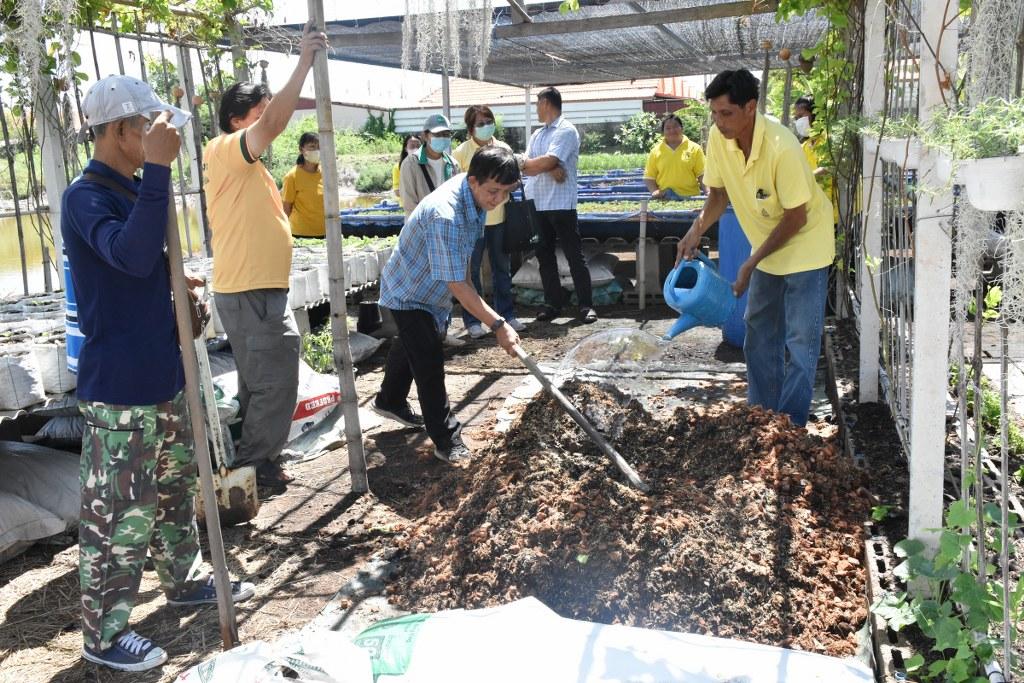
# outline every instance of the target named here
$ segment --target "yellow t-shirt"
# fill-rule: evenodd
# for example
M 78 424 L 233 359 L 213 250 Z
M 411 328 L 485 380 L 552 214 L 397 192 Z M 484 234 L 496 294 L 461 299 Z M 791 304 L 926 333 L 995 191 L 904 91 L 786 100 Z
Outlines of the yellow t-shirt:
M 289 218 L 292 235 L 303 237 L 325 237 L 325 218 L 322 174 L 318 165 L 317 171 L 311 173 L 300 166 L 296 165 L 283 177 L 282 190 L 282 202 L 293 204 Z
M 392 176 L 392 189 L 397 197 L 399 195 L 400 181 L 400 164 L 396 163 L 393 169 Z
M 735 140 L 726 140 L 715 126 L 710 131 L 704 180 L 708 187 L 725 188 L 743 230 L 755 250 L 764 242 L 782 219 L 784 210 L 807 204 L 807 223 L 780 248 L 760 262 L 757 268 L 772 275 L 785 275 L 825 267 L 832 263 L 836 253 L 831 203 L 816 183 L 804 152 L 792 132 L 780 124 L 757 113 L 750 157 L 746 160 Z
M 244 140 L 245 130 L 219 136 L 210 141 L 204 150 L 203 169 L 214 256 L 213 261 L 213 291 L 224 293 L 233 293 L 266 288 L 288 289 L 291 263 L 291 237 L 288 219 L 283 210 L 280 194 L 272 177 L 260 159 L 251 159 Z
M 468 171 L 471 159 L 480 148 L 471 135 L 467 140 L 459 145 L 452 153 L 453 156 L 463 171 Z M 505 221 L 505 203 L 492 210 L 487 213 L 485 225 L 490 226 L 497 225 Z M 512 152 L 511 147 L 502 141 L 492 138 L 492 144 Z
M 692 196 L 701 194 L 698 179 L 705 171 L 705 156 L 703 150 L 684 135 L 681 144 L 674 150 L 663 140 L 650 151 L 645 169 L 644 178 L 654 180 L 660 189 L 670 189 L 681 196 Z
M 815 138 L 808 138 L 801 144 L 813 174 L 820 165 L 817 149 L 825 144 L 824 134 Z M 831 174 L 826 172 L 825 174 L 819 176 L 815 176 L 816 181 L 825 193 L 833 207 L 833 224 L 838 223 L 838 202 L 833 183 Z

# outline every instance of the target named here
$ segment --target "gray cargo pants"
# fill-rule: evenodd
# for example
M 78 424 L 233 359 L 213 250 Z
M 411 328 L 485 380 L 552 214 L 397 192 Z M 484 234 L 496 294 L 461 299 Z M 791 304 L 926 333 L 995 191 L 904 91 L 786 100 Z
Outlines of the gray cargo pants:
M 232 349 L 237 366 L 240 414 L 243 420 L 242 438 L 232 466 L 259 465 L 277 459 L 286 442 L 296 405 L 300 349 L 301 343 L 293 314 L 288 305 L 288 292 L 284 289 L 262 289 L 235 293 L 215 293 L 215 300 L 218 313 Z

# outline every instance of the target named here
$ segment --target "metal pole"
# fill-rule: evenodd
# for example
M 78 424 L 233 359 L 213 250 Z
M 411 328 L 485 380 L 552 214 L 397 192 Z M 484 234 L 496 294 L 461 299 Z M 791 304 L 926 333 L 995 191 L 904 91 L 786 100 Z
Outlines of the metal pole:
M 200 380 L 198 360 L 192 336 L 192 328 L 182 255 L 173 190 L 173 184 L 168 184 L 169 195 L 166 230 L 167 251 L 179 342 L 185 378 L 185 391 L 195 448 L 194 455 L 198 463 L 200 487 L 206 521 L 206 526 L 216 591 L 222 641 L 225 650 L 233 648 L 239 644 L 232 594 L 221 530 L 202 400 L 200 394 Z
M 790 121 L 790 108 L 792 96 L 792 66 L 787 59 L 785 67 L 786 74 L 785 79 L 783 107 L 780 118 L 783 126 L 788 126 Z
M 334 362 L 339 374 L 352 492 L 365 492 L 369 489 L 354 379 L 354 370 L 351 355 L 345 294 L 347 290 L 344 276 L 343 245 L 338 193 L 338 179 L 327 53 L 320 50 L 315 56 L 313 70 L 318 118 L 324 193 L 328 265 L 329 271 L 331 320 Z M 308 0 L 308 16 L 315 22 L 316 30 L 325 31 L 323 0 Z
M 770 62 L 772 45 L 771 41 L 766 40 L 761 42 L 761 47 L 765 50 L 764 65 L 760 87 L 758 107 L 759 112 L 764 114 L 766 109 L 767 93 L 769 83 L 770 67 Z
M 182 161 L 182 151 L 179 147 L 179 152 L 176 159 L 178 178 L 179 192 L 181 197 L 185 236 L 188 254 L 192 256 L 194 252 L 191 241 L 191 234 L 190 215 L 185 190 L 184 168 Z M 173 87 L 170 81 L 164 44 L 160 42 L 159 49 L 161 63 L 160 65 L 167 91 L 165 95 L 168 102 L 177 106 L 181 103 L 174 96 Z M 158 35 L 163 38 L 162 26 L 158 24 Z M 172 191 L 171 197 L 173 201 L 174 196 Z
M 139 60 L 140 71 L 142 80 L 148 83 L 147 72 L 145 64 L 145 58 L 141 32 L 141 25 L 137 11 L 135 14 L 135 23 Z
M 1009 351 L 1008 344 L 1008 326 L 1002 318 L 999 325 L 1001 346 L 1000 351 L 1000 431 L 1001 435 L 1000 498 L 1001 521 L 999 533 L 1000 547 L 1000 563 L 1002 583 L 1002 601 L 1003 671 L 1012 677 L 1011 658 L 1012 648 L 1014 643 L 1012 637 L 1012 622 L 1010 613 L 1011 581 L 1009 566 L 1009 496 L 1010 476 L 1009 469 L 1008 426 L 1009 422 L 1008 409 L 1009 373 L 1008 362 Z M 981 315 L 982 311 L 978 308 L 976 315 Z
M 646 252 L 647 218 L 649 199 L 642 199 L 640 203 L 639 230 L 639 236 L 636 266 L 637 270 L 637 285 L 639 300 L 639 310 L 645 310 L 646 304 Z
M 43 178 L 47 193 L 51 229 L 50 238 L 53 244 L 55 255 L 63 254 L 60 228 L 61 208 L 61 199 L 68 183 L 64 158 L 57 94 L 52 85 L 40 89 L 37 94 L 35 120 L 39 133 L 42 161 Z M 49 251 L 44 239 L 42 243 L 45 271 L 46 292 L 52 291 L 49 269 L 50 259 Z M 63 268 L 54 263 L 58 278 L 58 285 L 62 287 L 64 277 Z M 40 232 L 41 240 L 43 232 L 41 228 Z
M 178 51 L 181 74 L 185 94 L 192 116 L 188 124 L 192 136 L 185 138 L 189 143 L 189 153 L 191 161 L 192 188 L 198 192 L 198 202 L 199 208 L 198 217 L 203 237 L 203 242 L 206 256 L 211 258 L 212 254 L 210 243 L 211 238 L 207 210 L 201 160 L 202 152 L 202 137 L 200 113 L 200 105 L 196 99 L 196 92 L 189 48 L 180 45 Z
M 124 75 L 125 71 L 121 47 L 119 30 L 118 27 L 116 13 L 110 13 L 111 24 L 115 45 L 115 50 L 120 74 Z

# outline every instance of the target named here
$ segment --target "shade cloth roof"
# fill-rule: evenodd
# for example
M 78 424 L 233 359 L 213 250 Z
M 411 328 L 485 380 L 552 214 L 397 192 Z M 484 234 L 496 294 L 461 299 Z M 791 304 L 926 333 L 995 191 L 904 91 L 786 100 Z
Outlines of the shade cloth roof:
M 487 81 L 518 86 L 581 83 L 706 74 L 734 68 L 763 68 L 765 54 L 762 41 L 771 41 L 772 68 L 783 66 L 777 55 L 780 48 L 788 47 L 794 55 L 816 43 L 828 26 L 817 14 L 780 23 L 775 22 L 775 2 L 768 0 L 583 0 L 580 12 L 559 14 L 557 2 L 527 6 L 532 22 L 523 22 L 511 8 L 494 9 L 491 49 L 484 76 Z M 382 17 L 377 19 L 327 22 L 331 59 L 401 68 L 403 17 Z M 291 50 L 303 27 L 295 23 L 248 34 L 269 49 Z M 462 50 L 463 67 L 460 75 L 472 77 L 468 50 Z M 418 57 L 413 56 L 411 69 L 418 67 Z

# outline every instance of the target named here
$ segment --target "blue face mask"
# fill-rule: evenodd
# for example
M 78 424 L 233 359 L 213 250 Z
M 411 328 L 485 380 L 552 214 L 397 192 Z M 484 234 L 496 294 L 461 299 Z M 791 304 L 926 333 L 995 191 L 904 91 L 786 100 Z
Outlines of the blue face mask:
M 481 141 L 489 141 L 493 136 L 496 129 L 496 124 L 492 123 L 481 126 L 477 126 L 475 129 L 475 137 Z
M 451 138 L 432 136 L 430 140 L 430 148 L 436 153 L 442 154 L 448 152 L 451 148 Z

